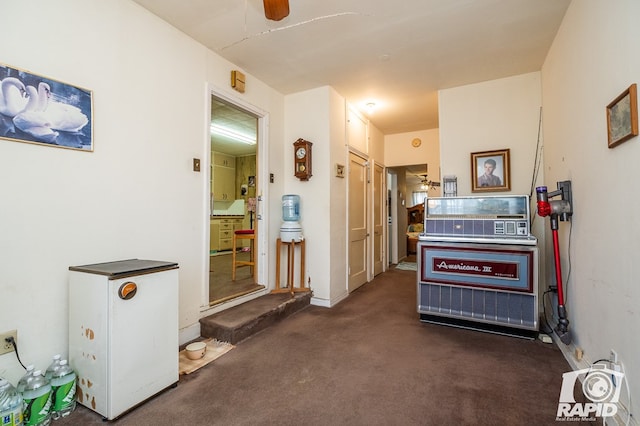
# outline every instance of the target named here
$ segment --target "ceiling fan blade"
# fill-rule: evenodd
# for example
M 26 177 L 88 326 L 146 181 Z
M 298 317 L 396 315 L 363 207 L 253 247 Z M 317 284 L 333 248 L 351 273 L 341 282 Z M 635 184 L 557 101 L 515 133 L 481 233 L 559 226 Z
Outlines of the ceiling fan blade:
M 281 20 L 289 15 L 289 0 L 263 0 L 265 15 L 267 19 L 277 21 Z

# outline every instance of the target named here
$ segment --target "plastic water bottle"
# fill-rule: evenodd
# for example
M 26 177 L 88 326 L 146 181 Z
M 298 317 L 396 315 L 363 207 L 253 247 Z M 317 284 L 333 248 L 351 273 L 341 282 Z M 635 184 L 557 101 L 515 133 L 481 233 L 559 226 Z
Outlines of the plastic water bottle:
M 26 387 L 26 385 L 29 381 L 33 380 L 34 367 L 35 366 L 30 364 L 26 366 L 26 372 L 21 378 L 18 383 L 16 387 L 19 394 L 23 393 Z
M 22 397 L 24 402 L 24 426 L 45 426 L 50 424 L 51 420 L 51 385 L 42 374 L 42 370 L 37 370 L 33 372 L 33 376 L 31 380 L 27 380 L 25 388 L 22 393 Z
M 0 378 L 0 424 L 3 426 L 23 426 L 23 402 L 22 398 L 15 388 L 5 379 Z
M 45 377 L 49 382 L 53 376 L 55 371 L 60 365 L 61 355 L 57 354 L 53 356 L 53 358 L 51 364 L 50 364 L 45 372 Z
M 52 407 L 51 411 L 53 420 L 68 416 L 76 408 L 76 374 L 68 364 L 68 360 L 62 360 L 53 374 L 51 381 Z

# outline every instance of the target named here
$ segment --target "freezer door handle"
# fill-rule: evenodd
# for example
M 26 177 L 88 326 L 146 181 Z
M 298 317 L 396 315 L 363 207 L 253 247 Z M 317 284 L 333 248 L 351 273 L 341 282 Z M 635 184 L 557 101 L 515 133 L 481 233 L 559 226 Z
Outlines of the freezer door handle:
M 118 291 L 118 295 L 121 299 L 126 300 L 128 300 L 134 297 L 137 292 L 137 285 L 133 282 L 128 281 L 128 282 L 123 283 L 120 287 Z

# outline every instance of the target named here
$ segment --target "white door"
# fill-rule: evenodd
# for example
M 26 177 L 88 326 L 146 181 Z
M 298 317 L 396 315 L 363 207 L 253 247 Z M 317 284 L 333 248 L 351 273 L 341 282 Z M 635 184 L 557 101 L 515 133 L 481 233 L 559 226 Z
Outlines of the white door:
M 385 178 L 384 169 L 381 165 L 375 164 L 373 170 L 373 266 L 374 276 L 383 272 L 385 254 L 384 249 L 384 231 L 386 220 L 386 192 L 384 186 Z
M 351 292 L 367 282 L 368 272 L 368 252 L 367 248 L 368 240 L 368 224 L 367 219 L 368 215 L 367 202 L 368 173 L 367 161 L 363 158 L 353 153 L 350 153 L 348 182 L 349 188 L 349 205 L 348 209 L 349 243 L 348 249 L 349 263 L 348 291 Z

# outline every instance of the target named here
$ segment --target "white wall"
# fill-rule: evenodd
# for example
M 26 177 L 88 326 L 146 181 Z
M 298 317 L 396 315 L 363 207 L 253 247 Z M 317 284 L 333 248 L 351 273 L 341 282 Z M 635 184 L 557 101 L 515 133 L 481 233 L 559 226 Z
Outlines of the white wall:
M 440 131 L 442 171 L 443 175 L 456 175 L 458 179 L 458 195 L 471 195 L 471 167 L 470 156 L 472 152 L 510 149 L 511 167 L 511 194 L 530 194 L 540 118 L 541 97 L 540 72 L 527 74 L 439 91 Z
M 128 0 L 101 1 L 59 0 L 39 3 L 37 14 L 28 2 L 3 2 L 0 17 L 0 55 L 2 63 L 92 90 L 94 99 L 94 129 L 95 151 L 91 153 L 0 140 L 1 206 L 0 210 L 2 265 L 0 269 L 0 287 L 3 306 L 0 310 L 0 331 L 17 329 L 21 360 L 45 368 L 54 353 L 66 354 L 68 338 L 67 276 L 69 266 L 131 258 L 177 261 L 180 266 L 179 328 L 199 331 L 197 324 L 203 302 L 202 291 L 208 266 L 206 235 L 208 174 L 192 172 L 192 158 L 206 159 L 208 148 L 206 103 L 210 84 L 270 113 L 268 156 L 275 171 L 282 168 L 284 97 L 247 74 L 247 93 L 239 95 L 229 89 L 229 73 L 235 67 Z M 23 372 L 13 353 L 0 356 L 0 375 L 15 383 Z M 280 205 L 278 201 L 267 214 L 276 220 L 268 225 L 272 231 L 279 226 Z M 276 181 L 270 193 L 281 195 L 282 181 Z M 73 25 L 62 25 L 73 16 Z
M 331 112 L 333 89 L 327 86 L 285 96 L 285 121 L 286 125 L 284 159 L 286 173 L 292 178 L 285 181 L 285 193 L 298 194 L 301 199 L 301 224 L 306 241 L 306 259 L 322 259 L 322 262 L 307 262 L 305 277 L 311 280 L 314 300 L 331 300 L 331 281 L 326 272 L 332 269 L 330 252 L 331 248 L 331 226 L 328 215 L 331 206 L 330 173 L 330 165 L 332 153 Z M 293 144 L 299 137 L 312 142 L 312 177 L 307 181 L 300 181 L 294 177 Z
M 488 195 L 512 194 L 517 195 L 531 195 L 531 213 L 533 217 L 532 234 L 538 238 L 538 246 L 543 251 L 547 245 L 544 231 L 549 223 L 536 216 L 536 203 L 535 187 L 544 184 L 544 170 L 536 165 L 536 156 L 541 157 L 537 152 L 543 145 L 541 130 L 541 84 L 539 71 L 440 91 L 439 98 L 442 175 L 457 175 L 458 196 L 474 195 L 471 190 L 471 153 L 477 152 L 506 149 L 510 149 L 511 191 L 505 192 L 481 193 Z M 539 273 L 543 278 L 548 268 L 544 262 L 540 262 Z M 541 294 L 549 287 L 540 279 L 539 289 Z M 550 190 L 556 189 L 554 184 Z
M 425 130 L 387 135 L 384 136 L 384 154 L 385 162 L 387 167 L 393 167 L 424 164 L 428 164 L 428 178 L 433 181 L 442 181 L 440 157 L 440 146 L 439 129 Z M 402 176 L 401 182 L 404 184 L 399 188 L 400 192 L 399 197 L 407 203 L 405 207 L 412 206 L 412 193 L 415 188 L 410 188 L 404 185 L 405 180 L 404 169 L 399 169 Z M 441 196 L 441 188 L 431 187 L 428 191 L 430 197 Z M 412 142 L 416 137 L 422 141 L 419 147 L 413 147 Z M 399 236 L 401 240 L 404 239 L 404 233 L 401 232 Z
M 387 167 L 400 166 L 418 164 L 429 164 L 429 177 L 433 179 L 438 177 L 438 170 L 440 166 L 440 142 L 439 129 L 430 129 L 418 131 L 386 135 L 384 137 L 384 158 Z M 413 147 L 411 143 L 414 138 L 420 138 L 422 142 L 419 147 Z
M 640 179 L 640 139 L 636 137 L 612 149 L 608 149 L 605 107 L 631 84 L 640 82 L 640 25 L 640 2 L 633 0 L 607 2 L 584 0 L 571 3 L 542 70 L 543 117 L 545 146 L 544 157 L 546 183 L 555 188 L 555 182 L 567 179 L 572 181 L 575 214 L 571 225 L 560 223 L 560 237 L 564 276 L 572 271 L 566 285 L 568 296 L 567 308 L 574 344 L 584 349 L 585 360 L 591 362 L 601 358 L 608 358 L 610 348 L 616 349 L 624 366 L 636 413 L 640 404 L 640 339 L 637 332 L 640 298 L 640 224 L 637 213 L 640 209 L 640 200 L 636 195 L 636 184 Z M 571 362 L 576 362 L 571 353 L 571 348 L 565 348 Z M 624 388 L 622 402 L 629 402 Z
M 347 201 L 347 179 L 334 176 L 337 163 L 345 166 L 345 177 L 348 175 L 346 167 L 349 163 L 346 136 L 347 103 L 345 99 L 331 87 L 325 86 L 285 96 L 285 125 L 286 131 L 284 153 L 285 171 L 292 177 L 285 182 L 285 192 L 299 194 L 301 198 L 301 223 L 306 240 L 306 275 L 310 283 L 313 294 L 312 303 L 321 306 L 333 306 L 347 296 L 347 213 L 345 208 Z M 299 138 L 313 142 L 313 175 L 309 181 L 299 181 L 293 177 L 293 142 Z M 379 130 L 368 123 L 369 140 L 364 154 L 383 164 L 383 138 Z
M 328 258 L 331 263 L 329 270 L 330 292 L 329 305 L 332 306 L 347 296 L 347 286 L 348 266 L 347 257 L 348 235 L 345 231 L 347 227 L 347 175 L 348 155 L 346 143 L 346 129 L 347 105 L 344 98 L 333 89 L 329 92 L 330 120 L 330 149 L 329 164 L 325 165 L 327 172 L 326 178 L 329 183 L 329 193 L 330 205 L 328 218 L 330 229 L 330 250 Z M 336 176 L 336 164 L 344 165 L 345 178 L 340 178 Z M 326 268 L 326 261 L 322 260 L 317 264 L 318 269 Z

